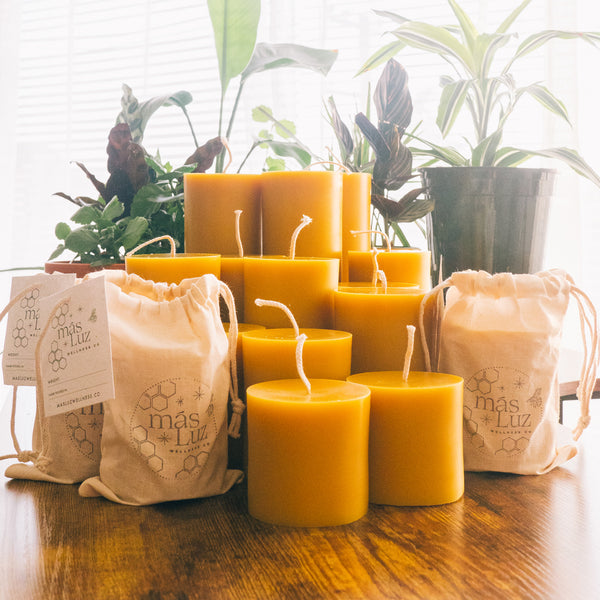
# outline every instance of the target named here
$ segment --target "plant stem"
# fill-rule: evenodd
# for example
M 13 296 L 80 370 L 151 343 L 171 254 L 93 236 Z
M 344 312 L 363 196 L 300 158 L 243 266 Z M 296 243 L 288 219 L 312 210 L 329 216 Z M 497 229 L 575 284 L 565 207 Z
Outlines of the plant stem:
M 191 120 L 185 106 L 182 105 L 181 108 L 187 120 L 188 124 L 190 128 L 194 143 L 195 148 L 198 148 L 198 143 L 193 127 Z

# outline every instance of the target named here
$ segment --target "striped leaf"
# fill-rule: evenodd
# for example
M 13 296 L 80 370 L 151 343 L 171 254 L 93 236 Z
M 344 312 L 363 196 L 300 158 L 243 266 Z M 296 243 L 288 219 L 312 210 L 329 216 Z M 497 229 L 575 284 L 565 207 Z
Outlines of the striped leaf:
M 458 4 L 455 0 L 447 0 L 456 17 L 460 25 L 462 36 L 467 46 L 473 54 L 475 50 L 476 43 L 478 36 L 478 32 L 473 23 L 466 13 Z
M 570 125 L 571 125 L 565 105 L 544 86 L 537 84 L 533 84 L 516 90 L 517 99 L 518 98 L 525 94 L 529 95 L 551 112 L 562 118 Z
M 356 76 L 371 70 L 377 67 L 396 55 L 400 50 L 407 46 L 405 43 L 400 41 L 393 41 L 377 51 L 370 57 L 367 60 L 362 66 L 357 73 Z
M 531 154 L 512 147 L 505 147 L 498 150 L 495 157 L 493 166 L 498 167 L 516 167 L 532 157 Z
M 497 29 L 495 33 L 505 33 L 515 21 L 524 9 L 530 4 L 532 0 L 524 0 L 521 4 L 512 11 L 504 20 Z
M 480 142 L 472 151 L 472 155 L 471 162 L 472 166 L 492 166 L 494 163 L 495 154 L 502 137 L 502 131 L 500 128 Z
M 444 138 L 448 134 L 461 111 L 466 97 L 472 84 L 471 80 L 463 80 L 453 81 L 448 78 L 444 78 L 445 85 L 443 85 L 436 122 Z
M 374 9 L 373 12 L 381 17 L 388 18 L 400 24 L 401 24 L 411 20 L 395 13 L 388 11 Z
M 444 28 L 416 21 L 411 21 L 405 23 L 391 32 L 395 37 L 409 46 L 415 48 L 438 54 L 446 59 L 453 58 L 457 60 L 469 74 L 473 75 L 474 69 L 473 56 L 466 47 L 461 44 L 455 37 Z
M 564 147 L 557 147 L 548 149 L 533 151 L 524 150 L 533 155 L 556 159 L 561 161 L 567 165 L 577 173 L 585 177 L 600 188 L 600 177 L 584 159 L 575 150 Z

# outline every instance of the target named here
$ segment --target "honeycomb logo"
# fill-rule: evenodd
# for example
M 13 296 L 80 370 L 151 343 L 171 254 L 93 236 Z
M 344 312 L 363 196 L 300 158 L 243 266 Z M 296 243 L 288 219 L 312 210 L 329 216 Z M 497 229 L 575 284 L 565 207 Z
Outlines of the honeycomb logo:
M 151 471 L 161 478 L 182 480 L 195 478 L 201 475 L 219 430 L 219 424 L 224 424 L 225 414 L 225 402 L 219 403 L 224 406 L 218 411 L 211 389 L 198 379 L 188 378 L 174 378 L 161 381 L 147 389 L 140 396 L 130 422 L 130 439 L 132 445 Z
M 14 346 L 18 348 L 26 348 L 28 345 L 28 340 L 26 332 L 25 325 L 23 319 L 18 319 L 12 331 L 12 335 L 13 341 Z
M 522 454 L 527 448 L 532 435 L 543 415 L 542 388 L 536 386 L 527 374 L 517 369 L 506 367 L 489 367 L 478 371 L 469 378 L 465 378 L 463 420 L 464 444 L 481 453 L 491 453 L 497 456 L 512 457 Z
M 65 424 L 70 440 L 79 453 L 93 462 L 98 462 L 100 459 L 100 445 L 103 423 L 103 409 L 102 404 L 91 405 L 65 414 Z
M 53 316 L 51 322 L 51 327 L 54 329 L 65 326 L 66 324 L 67 316 L 69 312 L 69 306 L 67 302 L 60 305 Z
M 48 356 L 48 361 L 51 365 L 52 371 L 55 372 L 66 369 L 67 365 L 67 360 L 63 355 L 63 351 L 58 347 L 58 343 L 55 339 L 51 344 L 51 349 Z
M 20 307 L 24 309 L 31 309 L 35 308 L 36 303 L 39 298 L 40 292 L 38 288 L 35 288 L 26 295 L 21 299 L 20 303 Z

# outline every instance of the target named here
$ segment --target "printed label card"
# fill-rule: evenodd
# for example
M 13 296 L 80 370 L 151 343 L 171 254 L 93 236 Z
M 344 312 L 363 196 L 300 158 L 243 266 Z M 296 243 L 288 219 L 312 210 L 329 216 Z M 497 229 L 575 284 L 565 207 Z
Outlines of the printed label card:
M 40 317 L 43 334 L 40 339 L 38 353 L 40 364 L 42 390 L 46 417 L 68 412 L 115 398 L 111 351 L 104 276 L 99 276 L 84 281 L 75 287 L 42 300 L 40 304 Z
M 17 276 L 12 278 L 11 289 L 11 300 L 20 295 L 22 296 L 11 309 L 8 314 L 2 364 L 5 385 L 23 385 L 36 386 L 35 359 L 35 350 L 41 328 L 39 301 L 43 298 L 74 286 L 76 281 L 75 275 L 56 273 L 51 274 L 39 273 L 32 276 Z

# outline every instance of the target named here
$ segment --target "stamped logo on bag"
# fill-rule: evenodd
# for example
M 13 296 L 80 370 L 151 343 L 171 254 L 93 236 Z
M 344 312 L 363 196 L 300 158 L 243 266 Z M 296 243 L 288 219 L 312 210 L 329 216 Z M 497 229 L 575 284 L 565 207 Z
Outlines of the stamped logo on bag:
M 214 396 L 210 388 L 200 380 L 189 378 L 173 378 L 163 380 L 146 389 L 139 399 L 133 412 L 130 424 L 130 438 L 133 446 L 146 462 L 149 468 L 159 476 L 166 479 L 186 479 L 200 476 L 218 433 L 217 423 L 222 420 L 216 415 Z
M 479 371 L 466 381 L 464 392 L 464 431 L 465 443 L 475 450 L 509 458 L 522 454 L 529 445 L 531 435 L 538 425 L 542 417 L 544 395 L 541 388 L 536 386 L 527 374 L 514 368 L 502 367 L 490 367 Z
M 100 457 L 100 444 L 102 433 L 104 413 L 103 408 L 103 404 L 99 403 L 64 414 L 65 423 L 65 427 L 72 442 L 76 449 L 84 456 L 93 462 L 99 463 Z

